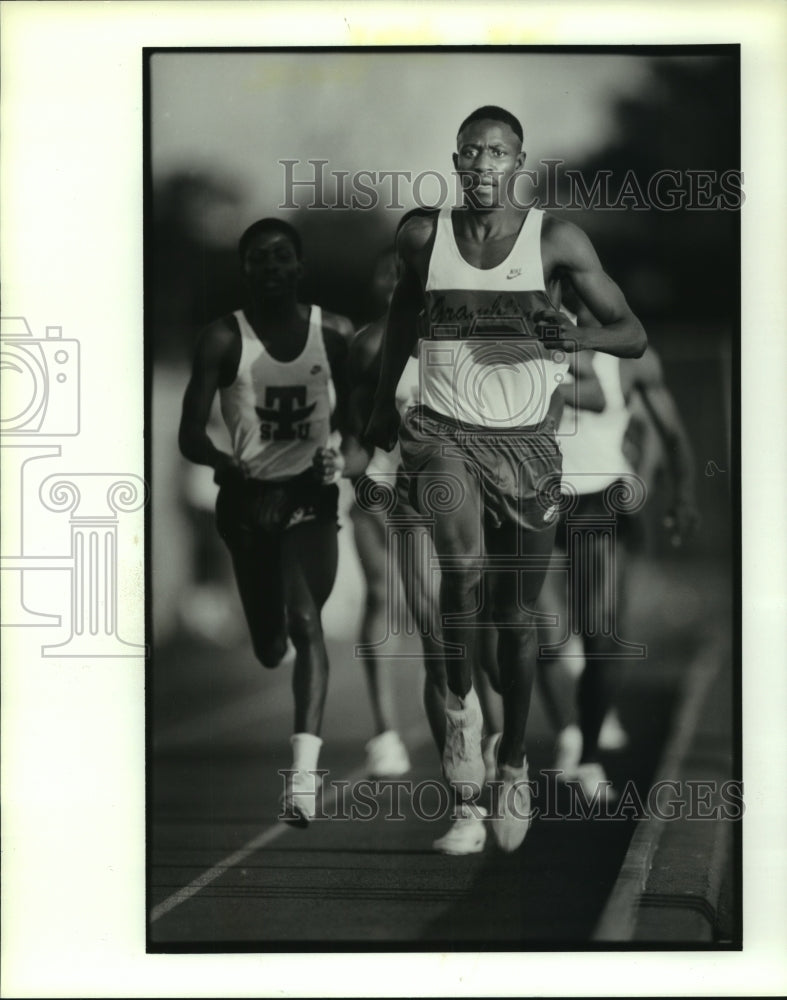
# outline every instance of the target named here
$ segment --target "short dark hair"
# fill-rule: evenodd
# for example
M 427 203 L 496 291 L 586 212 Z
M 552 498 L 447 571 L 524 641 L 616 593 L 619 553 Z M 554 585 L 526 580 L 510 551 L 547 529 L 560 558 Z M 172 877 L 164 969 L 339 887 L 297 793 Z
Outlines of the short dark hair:
M 521 123 L 513 114 L 498 106 L 487 105 L 479 108 L 474 111 L 463 121 L 458 130 L 457 138 L 467 126 L 475 121 L 486 120 L 498 121 L 508 125 L 521 142 L 523 141 L 523 129 Z
M 267 217 L 254 222 L 244 231 L 239 240 L 238 249 L 241 260 L 243 260 L 248 245 L 255 236 L 267 232 L 280 232 L 289 238 L 293 245 L 298 260 L 302 260 L 302 244 L 299 234 L 293 226 L 284 220 L 273 217 Z

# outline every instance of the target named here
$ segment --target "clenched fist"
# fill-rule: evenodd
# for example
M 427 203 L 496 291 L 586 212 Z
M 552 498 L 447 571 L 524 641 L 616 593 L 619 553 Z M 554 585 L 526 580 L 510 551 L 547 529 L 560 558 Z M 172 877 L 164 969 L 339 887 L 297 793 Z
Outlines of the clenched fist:
M 333 448 L 321 447 L 315 453 L 313 459 L 313 468 L 318 481 L 323 485 L 333 485 L 340 479 L 344 466 L 344 460 L 341 454 Z

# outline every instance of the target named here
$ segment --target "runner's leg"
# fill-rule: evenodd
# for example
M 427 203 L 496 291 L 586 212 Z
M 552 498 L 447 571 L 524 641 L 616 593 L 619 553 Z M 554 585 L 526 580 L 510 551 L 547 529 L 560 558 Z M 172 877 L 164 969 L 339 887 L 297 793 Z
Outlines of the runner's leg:
M 363 510 L 356 503 L 351 514 L 355 541 L 366 589 L 364 608 L 360 629 L 360 642 L 367 647 L 384 639 L 387 633 L 388 619 L 388 561 L 392 556 L 386 550 L 385 515 Z M 385 664 L 372 652 L 367 652 L 363 660 L 376 734 L 396 729 L 395 708 L 390 674 L 391 664 Z
M 321 623 L 321 611 L 332 590 L 336 575 L 338 554 L 336 523 L 315 521 L 298 525 L 284 532 L 282 538 L 281 553 L 288 632 L 296 650 L 293 683 L 295 702 L 295 717 L 294 732 L 319 735 L 327 689 L 329 665 Z
M 621 670 L 620 658 L 611 654 L 620 652 L 612 636 L 601 629 L 584 635 L 586 666 L 579 683 L 578 702 L 583 741 L 581 763 L 597 761 L 599 753 L 598 742 L 601 727 L 608 712 L 614 703 Z M 596 565 L 598 558 L 615 559 L 616 587 L 614 594 L 608 587 L 599 586 L 597 573 L 590 579 L 583 579 L 583 600 L 588 601 L 588 611 L 583 618 L 590 622 L 608 622 L 612 624 L 612 631 L 620 633 L 625 610 L 627 553 L 624 545 L 620 544 L 612 551 L 602 547 L 604 541 L 594 538 L 591 533 L 585 544 L 592 546 L 590 565 Z M 608 565 L 601 575 L 607 580 L 612 568 Z
M 491 555 L 509 555 L 517 550 L 523 554 L 522 570 L 516 572 L 504 570 L 493 574 L 494 618 L 499 630 L 498 653 L 504 720 L 503 733 L 498 750 L 498 763 L 517 768 L 522 766 L 526 749 L 526 728 L 538 653 L 537 601 L 547 569 L 546 562 L 551 554 L 555 535 L 554 525 L 538 532 L 518 527 L 509 522 L 487 532 L 487 549 Z
M 446 726 L 445 719 L 446 678 L 443 641 L 441 637 L 439 600 L 440 586 L 439 575 L 433 572 L 433 565 L 426 555 L 434 552 L 429 529 L 423 524 L 410 523 L 407 530 L 412 532 L 411 544 L 404 548 L 400 568 L 404 594 L 415 624 L 420 634 L 424 659 L 424 671 L 423 702 L 429 726 L 440 755 L 444 747 Z
M 217 499 L 216 514 L 216 526 L 230 553 L 239 594 L 250 634 L 255 655 L 263 666 L 270 669 L 279 665 L 287 650 L 284 592 L 282 574 L 280 533 L 263 532 L 253 526 L 248 516 L 248 506 L 242 494 L 222 488 Z
M 439 602 L 443 637 L 447 644 L 459 646 L 463 653 L 446 657 L 447 688 L 462 699 L 472 688 L 472 668 L 477 656 L 477 631 L 475 616 L 480 607 L 481 557 L 483 553 L 483 544 L 480 489 L 477 479 L 468 473 L 467 465 L 462 461 L 440 456 L 429 461 L 415 481 L 418 509 L 433 516 L 433 541 L 441 569 L 441 578 Z M 443 510 L 429 499 L 429 490 L 438 489 L 442 479 L 448 492 L 462 491 L 461 503 Z

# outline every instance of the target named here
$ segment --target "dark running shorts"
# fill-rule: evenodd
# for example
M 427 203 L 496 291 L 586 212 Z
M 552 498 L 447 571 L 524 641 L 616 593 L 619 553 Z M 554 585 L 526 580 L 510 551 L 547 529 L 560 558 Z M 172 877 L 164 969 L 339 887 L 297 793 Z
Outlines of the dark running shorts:
M 219 534 L 230 545 L 264 534 L 274 534 L 289 530 L 301 524 L 313 522 L 337 524 L 339 491 L 336 485 L 325 486 L 315 481 L 313 473 L 311 469 L 298 476 L 281 482 L 266 482 L 251 479 L 238 484 L 225 484 L 220 488 L 216 503 L 216 523 Z
M 534 532 L 553 527 L 559 515 L 562 457 L 556 437 L 555 421 L 549 416 L 539 425 L 521 429 L 496 431 L 464 424 L 422 406 L 409 408 L 402 420 L 399 435 L 403 468 L 410 478 L 409 489 L 410 503 L 418 510 L 416 477 L 436 458 L 461 459 L 470 477 L 476 477 L 482 490 L 485 515 L 493 528 L 510 523 Z

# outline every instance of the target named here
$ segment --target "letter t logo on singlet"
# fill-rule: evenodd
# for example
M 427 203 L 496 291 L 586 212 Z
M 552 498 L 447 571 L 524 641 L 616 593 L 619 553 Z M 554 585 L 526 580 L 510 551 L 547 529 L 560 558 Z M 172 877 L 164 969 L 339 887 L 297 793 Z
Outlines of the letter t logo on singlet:
M 308 439 L 310 424 L 304 422 L 316 408 L 316 402 L 306 406 L 306 385 L 297 386 L 267 386 L 265 393 L 265 408 L 254 407 L 261 421 L 261 436 L 263 440 L 283 440 Z

